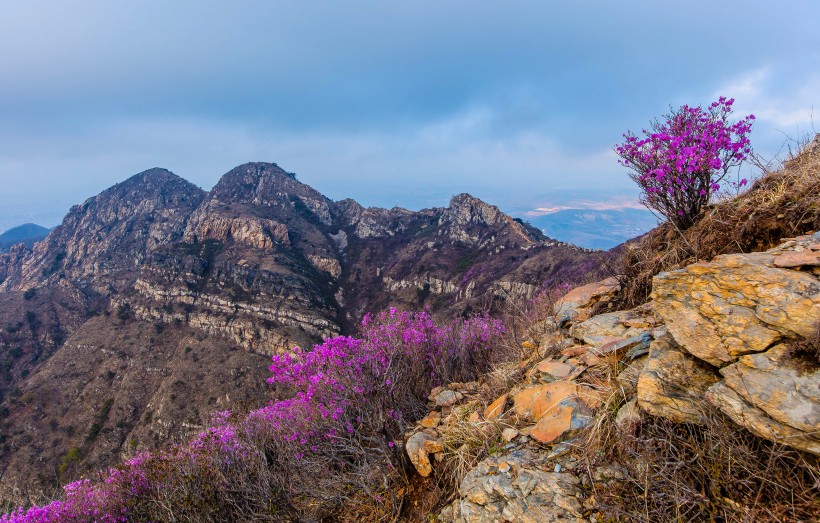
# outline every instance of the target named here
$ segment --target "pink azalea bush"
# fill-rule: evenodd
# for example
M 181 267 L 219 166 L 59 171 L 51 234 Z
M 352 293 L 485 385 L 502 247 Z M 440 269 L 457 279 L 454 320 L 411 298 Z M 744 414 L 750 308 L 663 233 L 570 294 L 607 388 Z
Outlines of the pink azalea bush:
M 681 229 L 685 229 L 693 224 L 704 207 L 721 187 L 721 183 L 732 169 L 739 166 L 751 153 L 749 135 L 755 116 L 749 115 L 735 123 L 730 120 L 734 100 L 721 97 L 706 108 L 684 105 L 665 116 L 663 122 L 656 120 L 651 124 L 651 131 L 643 130 L 643 139 L 627 131 L 624 142 L 614 147 L 621 164 L 631 169 L 630 177 L 643 189 L 642 201 L 645 205 L 668 219 Z M 743 178 L 736 185 L 743 186 L 748 182 Z
M 100 475 L 98 481 L 81 480 L 66 486 L 64 498 L 42 507 L 23 508 L 0 518 L 0 523 L 116 523 L 136 521 L 280 521 L 300 518 L 320 519 L 355 499 L 385 505 L 388 515 L 392 488 L 402 480 L 401 469 L 408 465 L 398 443 L 409 424 L 425 413 L 425 398 L 434 386 L 454 381 L 470 381 L 489 369 L 493 344 L 504 331 L 503 324 L 484 315 L 438 327 L 426 311 L 413 313 L 392 310 L 363 319 L 360 337 L 334 337 L 308 351 L 296 350 L 272 358 L 270 382 L 290 391 L 288 396 L 242 416 L 227 411 L 214 414 L 211 426 L 186 444 L 163 451 L 140 454 Z

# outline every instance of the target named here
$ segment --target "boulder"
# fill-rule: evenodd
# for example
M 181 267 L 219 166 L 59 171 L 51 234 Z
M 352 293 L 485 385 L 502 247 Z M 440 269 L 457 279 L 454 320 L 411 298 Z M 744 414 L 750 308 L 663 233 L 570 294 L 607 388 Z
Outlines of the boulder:
M 419 474 L 424 477 L 428 477 L 432 472 L 432 466 L 429 459 L 429 453 L 426 449 L 427 445 L 436 443 L 436 438 L 424 432 L 417 432 L 408 439 L 405 445 L 405 449 L 411 462 L 414 466 Z
M 710 389 L 707 398 L 739 424 L 759 435 L 814 453 L 820 452 L 820 367 L 805 364 L 791 356 L 788 345 L 780 344 L 763 353 L 742 356 L 737 362 L 721 369 L 724 381 Z
M 563 323 L 569 321 L 582 321 L 589 318 L 593 307 L 599 303 L 609 301 L 621 287 L 618 281 L 615 277 L 611 277 L 604 280 L 575 288 L 562 297 L 556 304 L 554 309 L 559 322 Z
M 811 335 L 820 315 L 820 280 L 814 274 L 776 267 L 774 262 L 789 253 L 781 248 L 763 253 L 722 255 L 707 263 L 695 263 L 683 269 L 659 274 L 653 280 L 654 308 L 676 341 L 691 354 L 716 366 L 722 366 L 731 363 L 744 354 L 764 351 L 783 338 Z
M 646 363 L 638 379 L 637 388 L 637 398 L 639 406 L 650 414 L 663 417 L 679 422 L 699 422 L 705 405 L 703 393 L 720 379 L 716 372 L 706 364 L 698 360 L 679 347 L 669 335 L 652 341 Z

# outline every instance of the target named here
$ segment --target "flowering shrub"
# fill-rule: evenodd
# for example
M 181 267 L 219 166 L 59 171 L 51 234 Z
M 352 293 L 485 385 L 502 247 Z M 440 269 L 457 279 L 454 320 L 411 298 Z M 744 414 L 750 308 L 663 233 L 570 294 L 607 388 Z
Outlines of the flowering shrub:
M 655 120 L 651 125 L 651 132 L 643 130 L 644 138 L 640 139 L 629 131 L 624 135 L 625 141 L 614 148 L 620 158 L 619 163 L 631 169 L 630 177 L 643 189 L 642 202 L 668 219 L 683 230 L 691 226 L 732 168 L 739 166 L 751 153 L 749 134 L 755 117 L 750 115 L 736 122 L 729 121 L 734 100 L 721 97 L 706 108 L 683 106 L 664 116 L 665 122 Z M 738 182 L 739 187 L 747 183 L 744 178 Z
M 0 523 L 122 523 L 128 521 L 280 521 L 296 514 L 317 520 L 332 513 L 343 501 L 349 507 L 355 498 L 384 508 L 384 518 L 393 517 L 400 506 L 390 492 L 401 479 L 405 458 L 395 442 L 402 437 L 406 424 L 425 412 L 425 398 L 433 386 L 449 382 L 472 380 L 489 368 L 492 343 L 505 331 L 501 322 L 482 316 L 438 327 L 426 311 L 414 313 L 392 310 L 364 317 L 359 338 L 341 336 L 327 340 L 310 351 L 295 350 L 272 358 L 270 382 L 290 390 L 290 396 L 239 417 L 228 411 L 213 414 L 212 426 L 187 443 L 165 451 L 140 454 L 101 475 L 99 481 L 82 480 L 66 486 L 64 499 L 0 517 Z

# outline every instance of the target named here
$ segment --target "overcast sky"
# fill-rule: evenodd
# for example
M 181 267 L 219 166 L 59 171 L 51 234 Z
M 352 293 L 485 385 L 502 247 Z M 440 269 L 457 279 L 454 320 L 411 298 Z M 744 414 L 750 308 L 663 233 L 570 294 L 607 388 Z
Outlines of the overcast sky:
M 757 115 L 752 143 L 762 154 L 773 155 L 786 138 L 812 132 L 812 110 L 820 108 L 820 1 L 718 1 L 656 2 L 614 1 L 333 1 L 59 1 L 0 1 L 0 231 L 28 220 L 54 226 L 72 205 L 146 168 L 162 166 L 208 190 L 230 168 L 248 161 L 273 161 L 333 199 L 352 197 L 367 205 L 419 208 L 446 204 L 452 194 L 467 191 L 518 215 L 539 208 L 566 206 L 613 207 L 634 205 L 636 192 L 610 149 L 627 129 L 639 130 L 671 105 L 708 103 L 719 95 L 737 98 L 737 113 Z

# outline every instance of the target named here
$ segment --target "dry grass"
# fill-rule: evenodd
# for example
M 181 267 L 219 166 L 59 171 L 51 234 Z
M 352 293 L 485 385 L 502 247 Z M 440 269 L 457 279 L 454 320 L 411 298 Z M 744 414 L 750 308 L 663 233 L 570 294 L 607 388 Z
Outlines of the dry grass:
M 816 139 L 810 143 L 806 140 L 778 171 L 767 172 L 746 192 L 734 198 L 722 201 L 708 208 L 696 224 L 682 233 L 666 222 L 643 237 L 625 247 L 619 273 L 624 288 L 619 304 L 622 309 L 631 308 L 647 301 L 651 292 L 652 277 L 660 272 L 677 269 L 700 260 L 707 260 L 721 254 L 761 251 L 776 246 L 782 238 L 792 237 L 820 230 L 820 141 Z
M 820 516 L 820 475 L 817 458 L 759 438 L 733 424 L 717 411 L 703 412 L 704 425 L 680 424 L 647 415 L 633 434 L 620 433 L 610 440 L 614 447 L 599 455 L 605 462 L 614 459 L 628 470 L 628 476 L 625 481 L 599 489 L 595 493 L 604 521 L 655 522 L 719 521 L 724 522 L 784 522 L 817 521 Z

